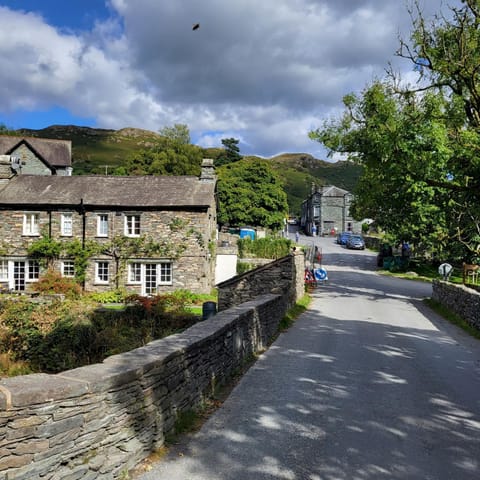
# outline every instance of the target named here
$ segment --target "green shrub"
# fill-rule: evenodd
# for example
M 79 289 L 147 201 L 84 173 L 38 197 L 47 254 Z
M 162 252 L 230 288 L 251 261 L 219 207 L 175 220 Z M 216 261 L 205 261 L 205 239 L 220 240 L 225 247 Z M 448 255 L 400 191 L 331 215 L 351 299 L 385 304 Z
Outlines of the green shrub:
M 253 269 L 254 267 L 254 265 L 250 263 L 237 261 L 237 267 L 236 265 L 237 274 L 239 275 L 243 273 L 247 272 Z
M 239 257 L 244 258 L 250 256 L 259 258 L 276 259 L 283 257 L 289 254 L 294 244 L 291 240 L 284 238 L 267 237 L 253 240 L 249 238 L 239 239 L 238 244 Z
M 24 297 L 0 302 L 0 354 L 4 354 L 2 363 L 17 362 L 18 369 L 26 373 L 32 371 L 55 373 L 85 365 L 100 362 L 107 356 L 131 350 L 142 346 L 151 341 L 185 329 L 197 322 L 199 317 L 188 311 L 187 305 L 195 301 L 197 296 L 184 291 L 152 297 L 130 296 L 126 307 L 122 311 L 98 309 L 98 303 L 92 301 L 90 296 L 81 300 L 69 300 L 47 304 L 37 304 Z M 0 365 L 3 374 L 12 374 L 4 371 L 9 369 Z
M 127 297 L 128 297 L 132 294 L 123 289 L 115 289 L 117 290 L 112 290 L 104 292 L 96 292 L 88 294 L 89 298 L 96 302 L 104 304 L 107 303 L 123 303 Z
M 32 285 L 32 289 L 38 293 L 47 294 L 63 294 L 70 298 L 77 298 L 81 293 L 81 287 L 74 279 L 62 277 L 61 273 L 53 269 L 48 269 L 44 275 L 40 277 L 40 279 Z

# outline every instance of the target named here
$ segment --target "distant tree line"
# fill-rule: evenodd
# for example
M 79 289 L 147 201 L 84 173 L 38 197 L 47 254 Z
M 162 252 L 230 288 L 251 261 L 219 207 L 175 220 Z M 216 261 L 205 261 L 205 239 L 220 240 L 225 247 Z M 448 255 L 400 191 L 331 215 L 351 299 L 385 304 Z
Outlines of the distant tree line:
M 226 138 L 221 140 L 223 148 L 212 152 L 218 178 L 217 192 L 219 209 L 218 216 L 219 225 L 238 226 L 248 225 L 265 227 L 275 232 L 281 229 L 288 210 L 287 198 L 282 182 L 266 160 L 244 159 L 240 153 L 239 140 L 234 138 Z M 159 132 L 161 136 L 157 143 L 150 147 L 135 151 L 127 160 L 125 164 L 115 170 L 114 175 L 199 175 L 204 152 L 202 148 L 191 144 L 190 133 L 187 125 L 175 124 L 174 126 L 162 128 Z

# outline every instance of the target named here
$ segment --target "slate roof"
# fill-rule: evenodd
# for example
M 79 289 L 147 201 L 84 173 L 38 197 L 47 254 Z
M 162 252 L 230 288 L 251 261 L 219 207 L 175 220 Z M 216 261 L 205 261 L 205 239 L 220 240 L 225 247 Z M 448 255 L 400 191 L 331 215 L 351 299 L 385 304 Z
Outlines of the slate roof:
M 350 193 L 348 191 L 335 186 L 323 186 L 321 192 L 323 196 L 329 196 L 336 197 L 343 196 Z
M 0 191 L 0 208 L 45 206 L 78 206 L 82 202 L 85 207 L 100 208 L 133 208 L 137 209 L 167 207 L 206 207 L 211 205 L 213 201 L 215 188 L 215 182 L 202 182 L 195 176 L 130 176 L 126 177 L 114 176 L 53 176 L 19 175 L 10 180 L 8 184 Z
M 45 139 L 41 138 L 0 135 L 0 154 L 10 155 L 21 143 L 25 143 L 44 161 L 49 165 L 53 167 L 67 167 L 71 166 L 71 141 L 67 140 Z

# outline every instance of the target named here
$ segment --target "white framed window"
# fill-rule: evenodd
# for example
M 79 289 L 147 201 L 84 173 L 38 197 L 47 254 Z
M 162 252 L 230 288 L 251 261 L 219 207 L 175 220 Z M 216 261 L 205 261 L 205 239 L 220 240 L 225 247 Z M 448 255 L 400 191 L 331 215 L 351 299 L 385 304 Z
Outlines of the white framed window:
M 141 267 L 142 267 L 141 263 L 129 263 L 128 266 L 128 283 L 135 284 L 140 284 L 141 282 Z
M 95 265 L 95 282 L 98 283 L 108 284 L 109 280 L 109 262 L 103 261 L 98 261 Z
M 73 217 L 72 213 L 62 213 L 61 218 L 61 235 L 64 236 L 72 236 L 73 234 Z
M 23 235 L 32 236 L 39 236 L 39 213 L 24 213 L 23 220 Z
M 125 217 L 125 235 L 131 237 L 136 237 L 140 236 L 140 215 L 138 214 L 126 214 Z
M 75 270 L 74 261 L 68 260 L 66 260 L 61 263 L 61 273 L 63 277 L 74 277 L 75 275 Z
M 6 260 L 0 260 L 0 281 L 8 281 L 8 261 Z
M 104 213 L 97 215 L 97 236 L 102 237 L 108 237 L 108 214 Z
M 40 273 L 40 266 L 38 261 L 34 260 L 28 260 L 27 279 L 29 281 L 34 281 L 39 279 Z
M 163 262 L 158 265 L 159 273 L 159 282 L 157 282 L 161 285 L 166 284 L 172 284 L 173 279 L 172 276 L 172 264 L 169 262 Z
M 157 292 L 158 286 L 165 285 L 172 285 L 173 281 L 173 264 L 169 260 L 164 262 L 148 262 L 144 263 L 134 262 L 128 264 L 128 283 L 141 285 L 142 295 L 155 295 Z

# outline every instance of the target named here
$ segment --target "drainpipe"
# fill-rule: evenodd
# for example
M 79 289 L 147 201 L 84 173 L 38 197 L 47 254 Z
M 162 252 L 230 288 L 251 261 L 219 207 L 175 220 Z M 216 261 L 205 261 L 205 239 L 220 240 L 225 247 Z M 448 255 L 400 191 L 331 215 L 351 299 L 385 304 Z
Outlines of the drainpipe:
M 85 246 L 86 236 L 86 215 L 85 208 L 83 202 L 83 198 L 80 199 L 80 204 L 79 211 L 82 216 L 82 248 L 86 247 Z
M 79 212 L 82 216 L 82 249 L 86 248 L 85 247 L 86 235 L 86 214 L 84 205 L 83 201 L 83 197 L 80 200 Z M 82 291 L 85 291 L 85 277 L 82 281 Z

